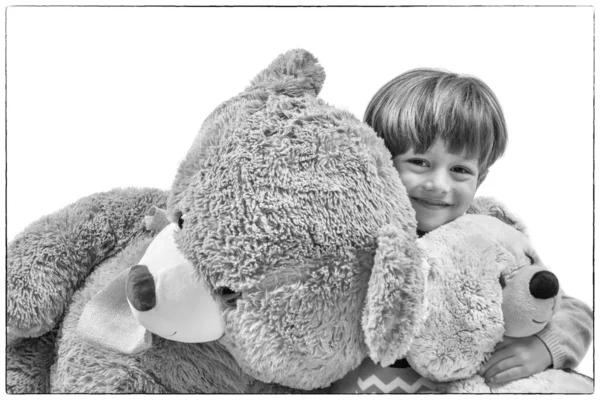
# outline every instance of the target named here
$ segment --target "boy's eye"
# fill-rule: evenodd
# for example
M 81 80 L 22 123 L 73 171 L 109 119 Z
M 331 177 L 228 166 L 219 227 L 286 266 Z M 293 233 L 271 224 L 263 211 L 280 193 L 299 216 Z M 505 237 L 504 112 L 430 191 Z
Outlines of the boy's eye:
M 457 166 L 452 168 L 452 171 L 455 172 L 462 174 L 471 174 L 471 171 L 468 169 L 464 167 Z
M 411 164 L 424 167 L 428 166 L 428 162 L 422 159 L 410 159 L 406 161 L 410 163 L 412 163 Z

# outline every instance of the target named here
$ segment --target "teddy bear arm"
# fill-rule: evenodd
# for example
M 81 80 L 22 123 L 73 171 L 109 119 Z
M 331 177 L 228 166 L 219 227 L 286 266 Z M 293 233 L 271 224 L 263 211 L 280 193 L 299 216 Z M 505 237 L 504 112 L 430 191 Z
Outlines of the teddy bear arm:
M 126 247 L 132 240 L 148 233 L 144 227 L 143 215 L 152 206 L 164 207 L 166 203 L 166 192 L 154 189 L 138 189 L 128 188 L 99 193 L 81 199 L 74 203 L 31 224 L 10 243 L 7 250 L 7 330 L 10 337 L 30 337 L 39 336 L 51 330 L 60 319 L 74 292 L 97 265 Z

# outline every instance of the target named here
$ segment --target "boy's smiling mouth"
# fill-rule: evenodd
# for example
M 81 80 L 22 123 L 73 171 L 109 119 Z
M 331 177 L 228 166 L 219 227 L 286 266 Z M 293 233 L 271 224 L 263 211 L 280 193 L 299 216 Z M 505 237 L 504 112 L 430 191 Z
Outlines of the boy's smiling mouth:
M 420 198 L 411 196 L 410 199 L 420 205 L 426 208 L 438 210 L 438 209 L 442 209 L 450 206 L 451 205 L 447 203 L 439 200 L 435 200 L 426 198 Z

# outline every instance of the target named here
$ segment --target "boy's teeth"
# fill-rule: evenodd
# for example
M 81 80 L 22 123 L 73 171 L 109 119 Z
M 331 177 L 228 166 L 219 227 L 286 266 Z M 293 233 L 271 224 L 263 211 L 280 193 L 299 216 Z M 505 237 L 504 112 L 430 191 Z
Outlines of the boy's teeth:
M 435 201 L 425 200 L 424 201 L 426 202 L 433 205 L 445 205 L 445 203 Z
M 423 203 L 435 206 L 446 206 L 447 204 L 443 202 L 435 201 L 426 199 L 418 198 L 417 197 L 417 201 L 419 201 Z

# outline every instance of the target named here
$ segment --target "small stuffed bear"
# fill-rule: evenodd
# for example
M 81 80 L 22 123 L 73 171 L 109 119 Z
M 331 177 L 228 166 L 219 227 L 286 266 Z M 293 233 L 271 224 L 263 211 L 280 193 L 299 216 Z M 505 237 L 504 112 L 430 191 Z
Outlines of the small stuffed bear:
M 418 239 L 425 255 L 423 266 L 428 278 L 419 284 L 426 300 L 421 304 L 420 319 L 414 337 L 404 336 L 396 343 L 388 337 L 366 336 L 367 342 L 381 340 L 391 343 L 390 347 L 370 345 L 383 351 L 373 352 L 360 366 L 334 385 L 335 392 L 358 393 L 406 393 L 429 392 L 466 393 L 496 393 L 529 392 L 535 393 L 568 392 L 590 393 L 594 389 L 591 380 L 578 374 L 549 370 L 529 378 L 493 386 L 487 385 L 477 373 L 503 336 L 518 337 L 530 336 L 542 330 L 550 321 L 560 304 L 561 294 L 557 277 L 543 265 L 524 232 L 524 227 L 490 198 L 478 198 L 469 212 L 483 215 L 467 214 Z M 393 316 L 399 319 L 403 317 L 401 312 Z
M 458 355 L 456 346 L 449 347 L 435 370 L 422 346 L 433 323 L 448 324 L 448 328 L 431 339 L 443 344 L 444 333 L 462 334 L 449 314 L 432 312 L 444 300 L 477 311 L 468 318 L 486 326 L 502 326 L 499 278 L 504 267 L 501 261 L 486 269 L 496 282 L 491 296 L 474 299 L 430 260 L 427 268 L 423 261 L 430 247 L 417 242 L 414 211 L 382 140 L 373 131 L 348 112 L 334 108 L 318 98 L 326 74 L 313 55 L 303 50 L 291 50 L 276 58 L 243 92 L 217 107 L 204 124 L 182 162 L 169 192 L 151 189 L 118 189 L 86 197 L 32 224 L 9 244 L 7 255 L 7 391 L 13 393 L 255 393 L 331 391 L 331 384 L 358 367 L 367 356 L 388 363 L 405 356 L 423 376 L 429 369 L 449 373 L 451 356 L 471 372 L 482 360 Z M 156 220 L 157 242 L 143 224 L 143 215 L 154 206 L 166 210 L 166 218 Z M 488 348 L 502 333 L 479 329 L 467 335 L 469 341 Z M 164 296 L 176 296 L 183 308 L 170 309 L 173 319 L 156 327 L 156 316 L 163 316 Z M 465 256 L 479 254 L 480 248 L 468 242 L 462 243 Z M 450 283 L 437 300 L 431 288 L 446 280 Z M 456 252 L 441 240 L 433 246 L 439 254 Z M 433 351 L 443 356 L 445 349 L 432 341 Z M 483 286 L 474 270 L 472 287 Z M 513 389 L 518 392 L 527 389 L 527 382 Z M 177 325 L 188 312 L 191 320 Z M 474 351 L 479 358 L 486 351 Z

